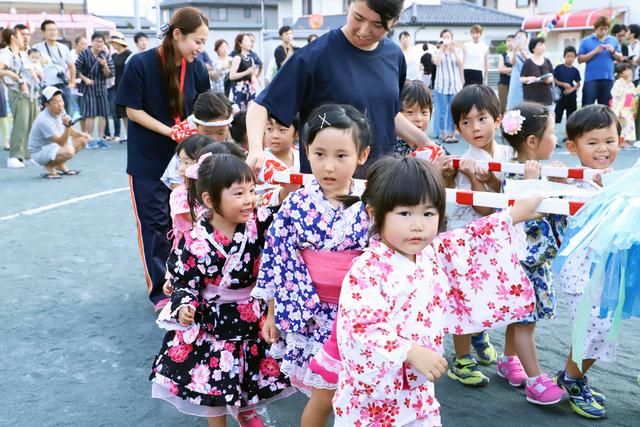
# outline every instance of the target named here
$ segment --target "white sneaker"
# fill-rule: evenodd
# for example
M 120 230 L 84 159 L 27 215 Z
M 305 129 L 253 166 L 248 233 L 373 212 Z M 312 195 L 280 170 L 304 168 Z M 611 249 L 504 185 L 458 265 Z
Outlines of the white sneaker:
M 23 163 L 26 166 L 41 166 L 35 160 L 31 158 L 32 159 L 24 160 Z
M 8 158 L 7 161 L 7 168 L 23 168 L 26 166 L 17 158 Z

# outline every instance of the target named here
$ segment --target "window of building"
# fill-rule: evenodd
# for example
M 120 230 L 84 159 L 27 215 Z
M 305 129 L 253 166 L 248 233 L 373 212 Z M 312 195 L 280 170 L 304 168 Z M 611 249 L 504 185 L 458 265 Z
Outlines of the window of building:
M 244 10 L 244 18 L 251 18 L 251 12 L 252 12 L 250 7 L 245 7 Z
M 211 20 L 216 21 L 227 21 L 227 9 L 225 8 L 213 8 L 213 6 L 210 10 L 210 15 Z
M 516 0 L 516 7 L 528 7 L 530 4 L 530 0 Z
M 497 9 L 498 7 L 498 0 L 483 0 L 483 5 L 486 7 Z

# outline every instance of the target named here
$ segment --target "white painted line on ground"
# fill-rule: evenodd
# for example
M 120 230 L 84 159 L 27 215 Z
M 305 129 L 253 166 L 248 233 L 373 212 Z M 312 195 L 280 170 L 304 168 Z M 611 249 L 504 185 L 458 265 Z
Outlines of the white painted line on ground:
M 129 190 L 129 187 L 124 187 L 106 191 L 94 193 L 83 196 L 76 197 L 65 200 L 61 202 L 55 203 L 32 209 L 27 210 L 14 214 L 0 217 L 0 222 L 16 218 L 20 216 L 30 216 L 63 206 L 74 204 L 79 202 L 96 198 L 120 192 Z

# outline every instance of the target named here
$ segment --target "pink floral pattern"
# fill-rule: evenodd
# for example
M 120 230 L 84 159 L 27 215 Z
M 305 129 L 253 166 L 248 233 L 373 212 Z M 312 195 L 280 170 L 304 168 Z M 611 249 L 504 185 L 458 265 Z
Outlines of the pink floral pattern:
M 374 238 L 370 242 L 370 246 L 354 264 L 344 281 L 338 315 L 338 341 L 343 367 L 334 401 L 336 426 L 403 425 L 418 421 L 425 425 L 440 425 L 439 404 L 435 398 L 433 384 L 405 362 L 409 348 L 414 343 L 442 353 L 444 334 L 465 334 L 506 325 L 527 316 L 533 309 L 535 303 L 530 283 L 512 248 L 514 232 L 508 213 L 502 212 L 471 222 L 466 228 L 441 234 L 417 256 L 415 264 Z M 480 253 L 479 247 L 487 247 L 488 254 Z
M 266 310 L 265 304 L 251 297 L 243 301 L 219 303 L 217 296 L 204 298 L 204 291 L 224 285 L 235 291 L 253 287 L 256 279 L 256 268 L 264 243 L 264 236 L 272 215 L 262 215 L 260 221 L 257 213 L 247 223 L 238 225 L 234 239 L 229 239 L 214 229 L 208 221 L 200 220 L 180 241 L 167 263 L 174 289 L 170 306 L 170 316 L 176 318 L 181 307 L 189 305 L 196 309 L 194 326 L 186 330 L 171 330 L 165 336 L 162 347 L 153 364 L 152 381 L 190 404 L 224 408 L 246 408 L 277 396 L 289 388 L 289 383 L 277 367 L 271 366 L 275 361 L 269 354 L 268 345 L 261 339 L 260 322 Z M 241 262 L 227 264 L 227 256 Z M 270 369 L 263 369 L 264 363 L 270 363 Z M 230 270 L 223 282 L 223 271 Z
M 182 238 L 190 232 L 193 227 L 193 222 L 191 217 L 189 205 L 187 199 L 187 191 L 184 185 L 181 185 L 173 189 L 170 195 L 170 214 L 173 226 L 170 236 L 173 241 L 172 251 L 176 249 L 181 238 Z M 196 207 L 196 215 L 200 218 L 205 214 L 206 208 L 200 207 Z

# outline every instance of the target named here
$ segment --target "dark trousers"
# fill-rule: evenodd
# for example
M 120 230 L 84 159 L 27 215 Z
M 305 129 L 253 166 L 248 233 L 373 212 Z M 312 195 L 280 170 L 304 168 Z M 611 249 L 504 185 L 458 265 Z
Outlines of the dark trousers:
M 121 129 L 121 120 L 116 116 L 115 93 L 115 86 L 108 89 L 108 97 L 110 110 L 109 113 L 109 117 L 106 118 L 105 135 L 106 136 L 120 137 Z M 114 128 L 114 132 L 112 136 L 110 130 L 109 118 L 113 118 Z
M 593 80 L 584 83 L 582 94 L 582 107 L 596 103 L 608 106 L 612 98 L 611 91 L 614 81 L 602 79 L 600 80 Z
M 166 263 L 171 251 L 171 242 L 167 236 L 172 226 L 170 218 L 169 205 L 170 190 L 158 179 L 153 179 L 130 176 L 129 182 L 138 234 L 138 241 L 148 288 L 149 298 L 154 305 L 160 301 L 167 298 L 163 293 L 162 288 L 165 281 Z
M 563 115 L 566 110 L 567 120 L 577 109 L 577 96 L 573 95 L 574 96 L 564 96 L 559 99 L 556 103 L 555 110 L 555 119 L 557 124 L 562 122 Z
M 464 74 L 465 84 L 463 85 L 467 86 L 473 84 L 477 84 L 482 85 L 484 81 L 483 80 L 483 72 L 479 70 L 464 69 L 463 74 Z

